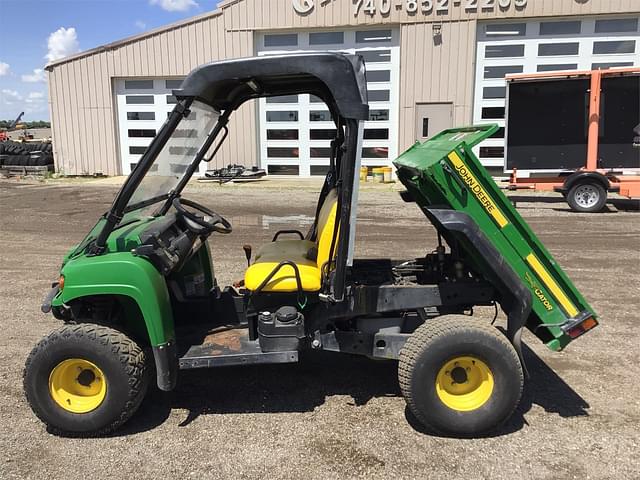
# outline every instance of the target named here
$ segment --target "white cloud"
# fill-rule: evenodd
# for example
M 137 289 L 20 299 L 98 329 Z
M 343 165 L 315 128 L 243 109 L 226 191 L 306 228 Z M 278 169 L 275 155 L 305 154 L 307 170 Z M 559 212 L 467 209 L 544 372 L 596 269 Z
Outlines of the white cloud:
M 0 92 L 0 103 L 7 105 L 12 105 L 22 101 L 23 97 L 15 90 L 6 89 L 2 89 Z
M 46 58 L 50 61 L 57 60 L 73 54 L 79 52 L 79 47 L 76 30 L 73 27 L 67 28 L 62 27 L 50 34 L 48 41 L 48 51 Z
M 136 20 L 134 24 L 136 27 L 137 28 L 141 30 L 146 30 L 147 28 L 147 24 L 144 22 L 140 20 Z
M 151 0 L 148 2 L 152 5 L 159 5 L 163 9 L 167 11 L 187 11 L 193 7 L 197 7 L 200 5 L 193 0 Z
M 43 92 L 30 92 L 25 100 L 26 103 L 39 103 L 43 102 L 45 97 Z
M 10 65 L 4 62 L 1 62 L 0 60 L 0 77 L 3 76 L 8 75 L 10 72 Z
M 1 89 L 0 94 L 0 115 L 7 117 L 15 118 L 18 112 L 24 111 L 26 116 L 32 115 L 39 119 L 47 116 L 48 105 L 45 93 L 37 91 L 31 92 L 25 96 L 17 91 L 10 89 Z
M 28 83 L 33 83 L 44 82 L 46 81 L 46 77 L 45 73 L 43 69 L 34 69 L 32 74 L 25 74 L 21 76 L 22 81 Z
M 40 114 L 47 111 L 48 107 L 45 94 L 43 92 L 39 92 L 30 92 L 24 100 L 24 108 L 25 114 L 29 115 L 36 114 Z

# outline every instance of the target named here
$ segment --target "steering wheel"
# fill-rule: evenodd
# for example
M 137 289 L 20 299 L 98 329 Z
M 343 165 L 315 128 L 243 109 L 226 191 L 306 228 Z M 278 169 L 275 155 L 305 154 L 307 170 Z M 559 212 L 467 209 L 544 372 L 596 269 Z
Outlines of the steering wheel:
M 195 233 L 200 234 L 205 234 L 213 232 L 228 234 L 232 233 L 232 227 L 229 221 L 220 215 L 209 209 L 193 201 L 176 197 L 172 202 L 173 206 L 180 215 L 185 219 L 185 223 L 188 228 Z M 187 210 L 184 206 L 191 207 L 195 212 Z M 199 211 L 202 215 L 195 213 Z

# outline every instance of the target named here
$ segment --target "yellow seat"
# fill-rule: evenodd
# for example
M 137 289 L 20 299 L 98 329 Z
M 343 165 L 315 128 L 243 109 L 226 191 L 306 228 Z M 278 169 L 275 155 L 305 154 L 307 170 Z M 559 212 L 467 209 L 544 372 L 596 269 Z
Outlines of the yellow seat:
M 327 194 L 319 213 L 317 223 L 317 243 L 306 240 L 283 240 L 272 242 L 259 250 L 255 262 L 245 271 L 245 287 L 252 291 L 256 290 L 278 265 L 284 261 L 291 261 L 295 263 L 300 273 L 302 287 L 303 291 L 319 291 L 322 285 L 322 273 L 323 265 L 328 262 L 336 224 L 337 206 L 337 192 L 335 188 Z M 283 265 L 275 274 L 262 291 L 269 292 L 295 292 L 298 288 L 293 267 L 289 265 Z
M 292 239 L 288 240 L 279 240 L 268 243 L 262 246 L 257 252 L 254 260 L 259 262 L 262 257 L 290 259 L 298 258 L 307 256 L 310 250 L 316 247 L 316 243 L 308 240 Z
M 309 260 L 302 258 L 292 259 L 297 266 L 299 271 L 303 291 L 318 291 L 321 287 L 321 273 L 315 261 Z M 253 264 L 249 267 L 245 275 L 245 287 L 252 291 L 257 289 L 260 285 L 282 260 L 274 260 L 264 259 L 264 260 Z M 293 267 L 289 265 L 283 265 L 274 276 L 270 282 L 264 287 L 263 291 L 274 292 L 294 292 L 298 289 L 295 275 Z

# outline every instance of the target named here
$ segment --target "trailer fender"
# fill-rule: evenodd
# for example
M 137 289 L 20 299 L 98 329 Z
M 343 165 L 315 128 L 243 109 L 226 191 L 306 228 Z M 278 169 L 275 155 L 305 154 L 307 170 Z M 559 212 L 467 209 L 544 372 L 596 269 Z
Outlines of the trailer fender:
M 452 210 L 425 207 L 424 211 L 427 216 L 438 229 L 447 237 L 446 233 L 450 232 L 463 237 L 470 243 L 477 252 L 478 256 L 484 260 L 493 275 L 487 275 L 487 280 L 494 284 L 495 288 L 503 294 L 502 307 L 507 314 L 507 336 L 514 347 L 522 364 L 523 370 L 528 377 L 522 350 L 521 337 L 526 322 L 531 312 L 532 304 L 532 296 L 530 291 L 524 284 L 520 278 L 480 229 L 474 220 L 465 213 Z
M 611 185 L 609 179 L 599 172 L 587 171 L 583 171 L 581 172 L 576 172 L 570 175 L 565 179 L 562 187 L 558 190 L 565 193 L 568 193 L 572 187 L 579 183 L 584 183 L 590 180 L 598 182 L 606 191 L 611 191 Z

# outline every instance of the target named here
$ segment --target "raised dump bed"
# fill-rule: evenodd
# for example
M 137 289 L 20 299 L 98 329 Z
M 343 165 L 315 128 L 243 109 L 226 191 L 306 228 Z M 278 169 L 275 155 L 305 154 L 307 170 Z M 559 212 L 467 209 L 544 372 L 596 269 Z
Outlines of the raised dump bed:
M 519 283 L 531 292 L 531 310 L 524 324 L 552 350 L 561 350 L 573 339 L 597 325 L 597 316 L 581 294 L 496 184 L 471 149 L 498 129 L 496 124 L 446 130 L 422 144 L 417 143 L 395 161 L 399 178 L 408 189 L 411 199 L 416 202 L 450 244 L 457 241 L 475 268 L 501 291 L 508 292 L 519 291 L 513 283 Z M 503 275 L 504 268 L 516 275 Z M 522 296 L 529 296 L 526 291 L 521 290 Z M 463 215 L 448 214 L 453 211 Z

